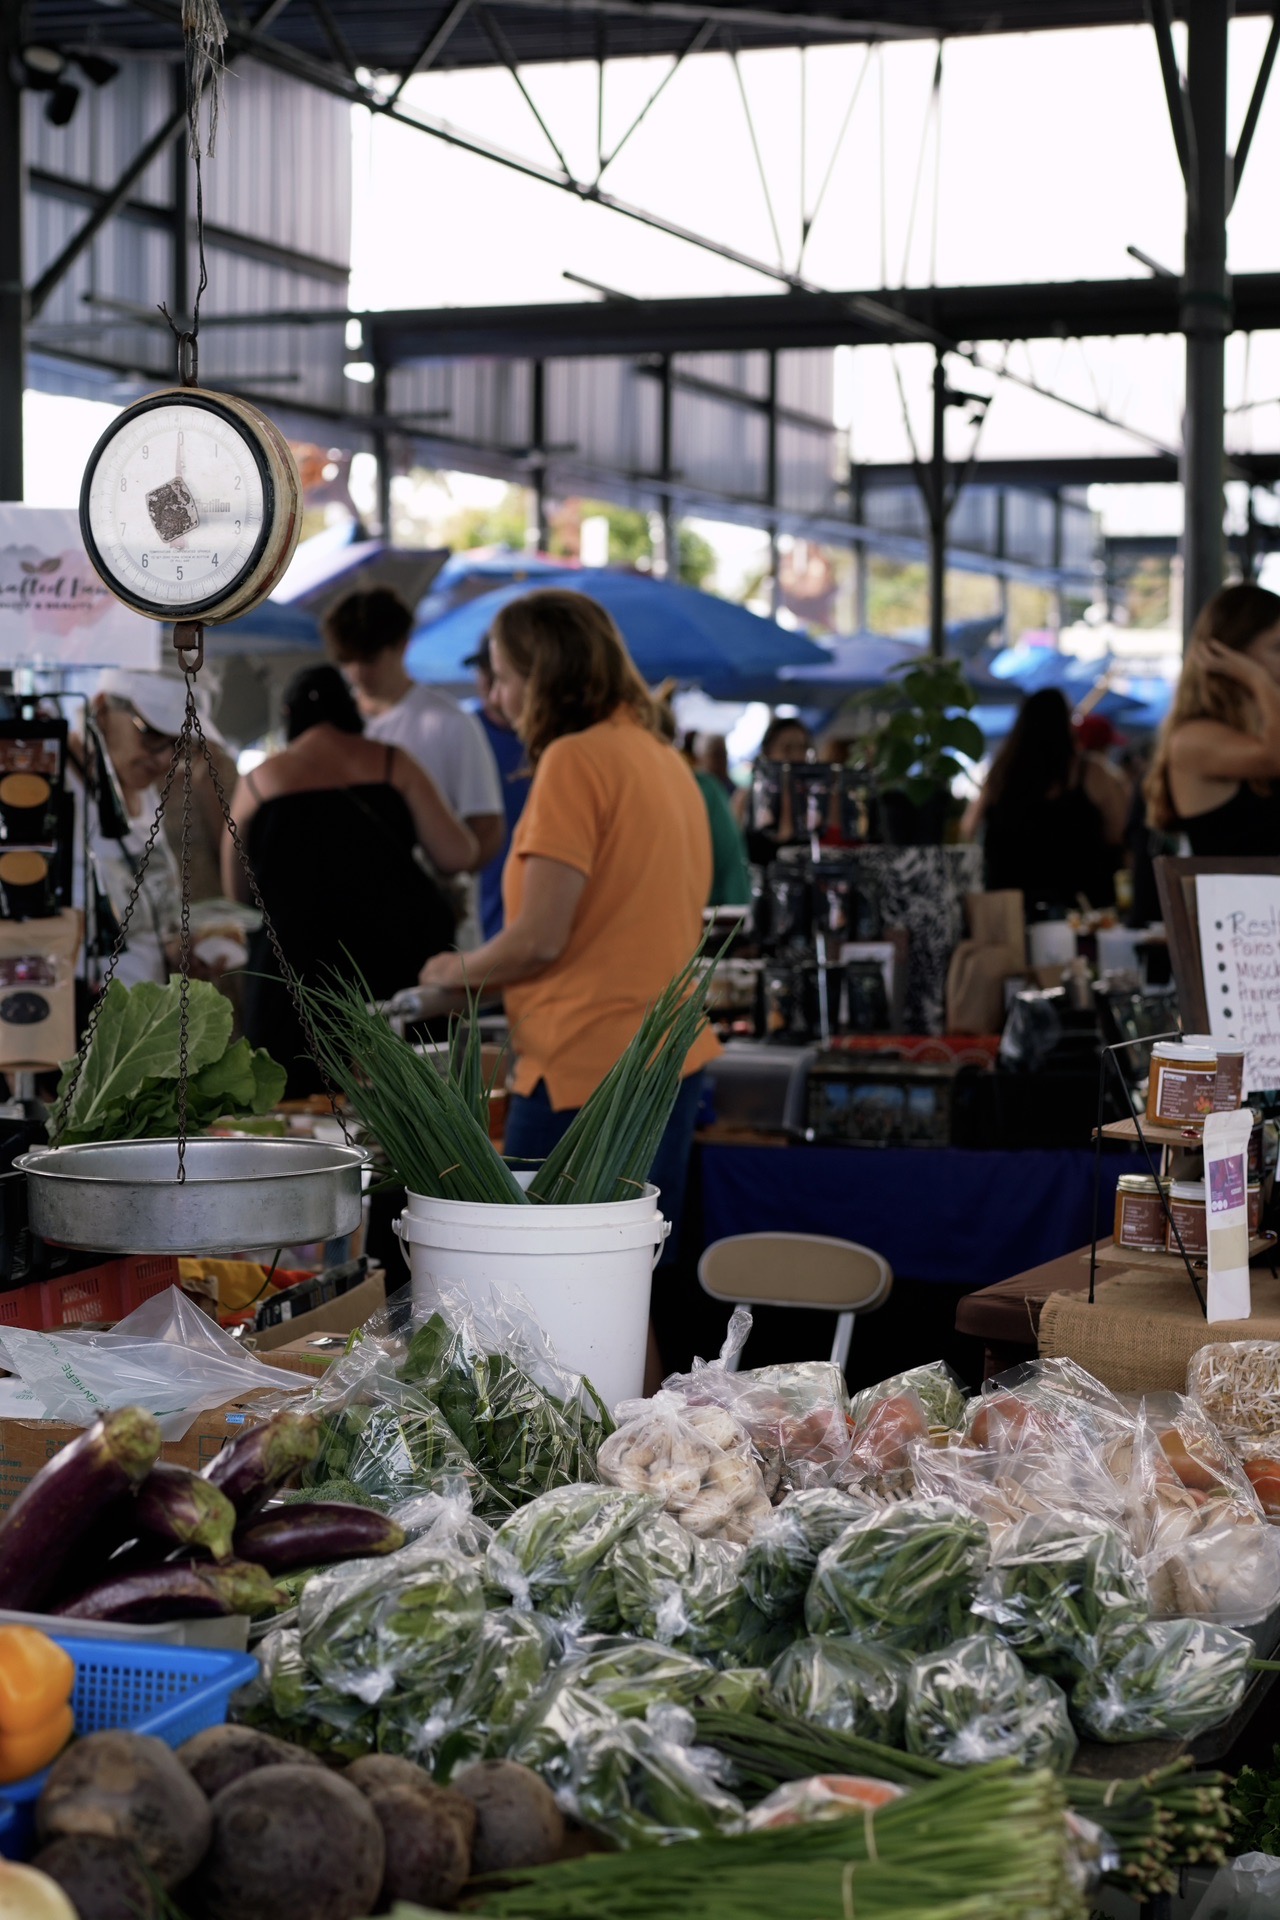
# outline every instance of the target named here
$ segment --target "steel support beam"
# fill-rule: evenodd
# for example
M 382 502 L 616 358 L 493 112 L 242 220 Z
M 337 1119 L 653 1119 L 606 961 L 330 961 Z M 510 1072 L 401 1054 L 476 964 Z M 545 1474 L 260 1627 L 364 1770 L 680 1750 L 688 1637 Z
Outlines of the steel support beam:
M 1186 342 L 1186 393 L 1182 471 L 1184 494 L 1184 636 L 1188 637 L 1199 609 L 1222 586 L 1224 570 L 1224 346 L 1234 324 L 1226 251 L 1231 168 L 1227 143 L 1228 31 L 1234 0 L 1187 0 L 1188 52 L 1187 96 L 1194 132 L 1194 171 L 1187 180 L 1187 226 L 1181 316 Z
M 23 230 L 24 178 L 21 92 L 15 77 L 14 64 L 21 39 L 23 0 L 0 0 L 0 500 L 21 500 L 23 496 L 23 401 L 25 378 L 27 304 L 24 289 Z
M 946 544 L 948 513 L 945 423 L 948 398 L 944 353 L 940 350 L 936 353 L 932 385 L 932 439 L 928 483 L 924 490 L 929 524 L 929 651 L 934 659 L 943 659 L 946 648 L 945 621 Z

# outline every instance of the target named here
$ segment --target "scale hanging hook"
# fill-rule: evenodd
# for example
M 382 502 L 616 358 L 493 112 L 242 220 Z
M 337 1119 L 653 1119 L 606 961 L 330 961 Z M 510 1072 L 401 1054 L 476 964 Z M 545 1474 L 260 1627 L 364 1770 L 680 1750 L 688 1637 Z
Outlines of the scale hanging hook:
M 196 675 L 204 665 L 204 627 L 201 621 L 175 623 L 173 634 L 173 645 L 178 658 L 178 665 L 184 674 Z

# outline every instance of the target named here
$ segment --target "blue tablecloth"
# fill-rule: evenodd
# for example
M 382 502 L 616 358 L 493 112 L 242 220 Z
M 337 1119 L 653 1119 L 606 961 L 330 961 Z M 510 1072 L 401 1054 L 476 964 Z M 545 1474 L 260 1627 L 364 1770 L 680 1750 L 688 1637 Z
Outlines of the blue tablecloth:
M 707 1144 L 700 1149 L 705 1243 L 746 1231 L 803 1231 L 849 1238 L 879 1251 L 901 1277 L 939 1284 L 989 1285 L 1058 1257 L 1090 1241 L 1093 1158 L 1091 1150 L 970 1151 L 961 1149 L 859 1150 L 814 1147 L 770 1148 Z M 1109 1232 L 1116 1180 L 1122 1173 L 1146 1170 L 1141 1154 L 1108 1154 L 1103 1157 L 1098 1229 Z

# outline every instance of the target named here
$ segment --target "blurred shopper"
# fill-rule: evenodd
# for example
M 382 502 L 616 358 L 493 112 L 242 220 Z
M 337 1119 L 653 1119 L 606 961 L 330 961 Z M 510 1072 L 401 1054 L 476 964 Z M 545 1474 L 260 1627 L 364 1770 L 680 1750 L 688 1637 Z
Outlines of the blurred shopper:
M 98 928 L 108 952 L 138 878 L 146 845 L 159 806 L 160 790 L 185 719 L 185 682 L 156 672 L 110 669 L 101 674 L 89 706 L 94 727 L 88 740 L 74 730 L 68 742 L 69 778 L 76 805 L 73 905 L 84 907 L 84 866 L 79 854 L 86 787 L 89 794 L 89 867 L 96 900 Z M 143 981 L 165 982 L 178 956 L 180 877 L 176 858 L 161 833 L 148 860 L 115 976 L 127 986 Z M 222 745 L 209 717 L 207 695 L 197 690 L 202 727 L 214 745 Z M 170 812 L 179 799 L 176 780 Z
M 445 894 L 418 858 L 420 848 L 444 874 L 473 866 L 477 842 L 415 760 L 396 746 L 367 738 L 350 690 L 336 667 L 320 666 L 295 675 L 282 698 L 287 746 L 239 781 L 231 809 L 288 963 L 306 984 L 358 970 L 375 998 L 387 998 L 414 982 L 426 959 L 453 943 L 454 915 Z M 322 1084 L 264 930 L 253 936 L 244 997 L 244 1028 L 253 1045 L 265 1046 L 288 1069 L 290 1098 L 318 1091 Z M 248 883 L 228 835 L 223 846 L 223 884 L 228 897 L 248 899 Z
M 1185 833 L 1195 856 L 1262 856 L 1280 853 L 1280 597 L 1252 583 L 1224 588 L 1205 605 L 1196 620 L 1171 708 L 1162 728 L 1145 789 L 1152 828 Z
M 482 938 L 491 940 L 503 927 L 502 876 L 514 829 L 522 813 L 529 790 L 529 767 L 523 743 L 496 700 L 488 635 L 476 653 L 465 663 L 472 668 L 477 684 L 479 702 L 476 713 L 499 770 L 505 813 L 505 831 L 499 853 L 482 868 L 479 876 L 478 909 Z
M 517 600 L 496 614 L 489 638 L 495 697 L 523 740 L 534 773 L 528 800 L 515 832 L 504 876 L 505 930 L 470 955 L 440 954 L 423 969 L 423 983 L 447 989 L 486 984 L 504 989 L 516 1060 L 506 1151 L 520 1160 L 543 1160 L 634 1037 L 646 1010 L 698 947 L 713 870 L 707 813 L 689 768 L 660 736 L 657 709 L 609 614 L 593 600 L 576 592 L 548 588 Z M 719 1050 L 709 1029 L 697 1039 L 686 1061 L 684 1085 L 652 1170 L 675 1246 L 704 1064 Z
M 705 805 L 711 838 L 713 870 L 707 907 L 748 906 L 751 900 L 751 881 L 744 838 L 721 783 L 697 766 L 693 735 L 678 743 L 678 728 L 673 701 L 677 683 L 670 679 L 653 691 L 659 734 L 675 747 L 692 771 Z
M 448 805 L 473 833 L 478 847 L 471 867 L 480 868 L 499 855 L 507 829 L 499 771 L 479 720 L 438 689 L 415 683 L 405 669 L 405 656 L 413 624 L 412 612 L 391 589 L 376 588 L 348 595 L 324 616 L 326 648 L 351 684 L 369 739 L 399 746 L 425 770 Z
M 696 771 L 709 776 L 717 781 L 728 797 L 732 798 L 736 790 L 730 771 L 727 741 L 722 735 L 702 734 L 694 737 L 692 744 L 693 763 Z
M 984 837 L 986 889 L 1021 889 L 1029 915 L 1041 907 L 1057 910 L 1075 909 L 1083 898 L 1096 909 L 1115 903 L 1114 873 L 1121 860 L 1132 790 L 1122 774 L 1100 755 L 1079 750 L 1068 705 L 1059 689 L 1044 689 L 1028 697 L 1008 738 L 996 756 L 984 786 L 966 813 L 962 828 L 964 838 Z
M 802 764 L 811 758 L 814 746 L 812 733 L 799 718 L 794 716 L 774 716 L 767 727 L 758 750 L 757 761 L 786 765 Z M 753 864 L 766 866 L 774 859 L 781 841 L 790 838 L 789 807 L 783 806 L 779 827 L 786 830 L 777 834 L 751 825 L 752 789 L 749 785 L 736 793 L 733 803 L 735 816 L 745 829 L 748 857 Z

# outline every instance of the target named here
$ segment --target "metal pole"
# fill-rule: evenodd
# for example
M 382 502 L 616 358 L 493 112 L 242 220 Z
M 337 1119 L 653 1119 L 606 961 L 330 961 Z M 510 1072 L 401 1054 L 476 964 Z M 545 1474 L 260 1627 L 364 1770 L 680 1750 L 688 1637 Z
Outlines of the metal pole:
M 388 414 L 388 375 L 386 367 L 376 359 L 372 399 L 374 413 L 378 423 L 371 435 L 376 466 L 377 515 L 380 537 L 389 545 L 392 541 L 391 498 L 391 466 L 390 437 L 385 425 Z
M 947 399 L 945 363 L 942 350 L 937 351 L 933 379 L 932 450 L 926 499 L 930 539 L 929 580 L 929 641 L 931 656 L 942 659 L 946 652 L 945 620 L 946 536 L 947 528 L 945 422 Z
M 1195 137 L 1192 175 L 1188 178 L 1186 252 L 1182 289 L 1181 324 L 1186 337 L 1186 404 L 1182 468 L 1184 495 L 1184 637 L 1188 637 L 1199 609 L 1223 584 L 1224 343 L 1232 325 L 1231 293 L 1226 264 L 1226 224 L 1231 195 L 1231 166 L 1227 150 L 1228 28 L 1235 0 L 1188 0 L 1187 94 Z
M 172 70 L 174 112 L 181 111 L 184 117 L 172 150 L 172 236 L 173 256 L 171 281 L 173 314 L 185 325 L 191 311 L 191 284 L 189 230 L 189 183 L 190 177 L 189 132 L 185 117 L 186 105 L 186 80 L 184 64 L 176 64 Z
M 0 500 L 21 500 L 23 496 L 23 410 L 27 308 L 24 287 L 23 224 L 25 177 L 23 161 L 22 94 L 13 73 L 21 38 L 22 0 L 0 0 Z

